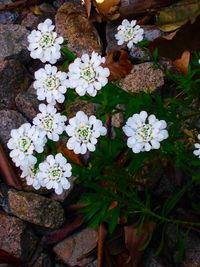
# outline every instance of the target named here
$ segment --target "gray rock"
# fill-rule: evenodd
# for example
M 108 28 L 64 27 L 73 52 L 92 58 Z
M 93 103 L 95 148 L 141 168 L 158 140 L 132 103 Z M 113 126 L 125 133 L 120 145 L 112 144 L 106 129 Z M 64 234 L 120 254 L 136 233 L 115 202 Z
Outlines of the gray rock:
M 39 107 L 40 102 L 37 98 L 36 95 L 28 93 L 29 92 L 24 92 L 18 94 L 15 99 L 16 106 L 19 112 L 21 112 L 31 123 L 33 119 L 36 116 L 39 111 L 38 107 Z
M 11 109 L 15 109 L 15 98 L 17 94 L 28 89 L 30 82 L 30 77 L 27 71 L 23 65 L 19 62 L 13 59 L 9 60 L 0 60 L 0 82 L 1 80 L 0 87 L 0 109 L 4 109 L 7 108 Z
M 20 258 L 24 260 L 28 260 L 30 257 L 36 246 L 36 244 L 38 240 L 37 238 L 30 229 L 25 222 L 22 221 L 17 218 L 10 216 L 9 216 L 5 213 L 1 212 L 0 217 L 0 249 L 2 249 L 9 253 L 11 255 Z
M 98 232 L 91 228 L 86 228 L 80 232 L 73 235 L 65 239 L 54 247 L 54 251 L 60 259 L 62 259 L 65 263 L 70 265 L 71 266 L 77 266 L 75 265 L 81 266 L 85 266 L 93 261 L 92 260 L 91 258 L 85 258 L 81 260 L 78 260 L 80 257 L 86 254 L 96 247 L 98 238 Z
M 24 63 L 27 63 L 30 59 L 29 52 L 27 49 L 28 44 L 27 37 L 29 35 L 29 31 L 24 27 L 20 25 L 16 24 L 12 24 L 12 28 L 10 24 L 1 24 L 0 27 L 0 48 L 1 46 L 0 53 L 0 59 L 14 58 Z
M 63 224 L 65 220 L 64 211 L 60 203 L 40 195 L 34 193 L 30 193 L 21 191 L 10 190 L 8 193 L 8 199 L 10 207 L 12 214 L 13 214 L 21 219 L 37 225 L 43 226 L 49 228 L 59 228 Z
M 7 11 L 1 11 L 0 14 L 0 24 L 11 24 L 15 22 L 19 15 L 18 14 L 16 11 L 11 11 L 13 12 Z M 0 0 L 0 4 L 8 4 L 13 2 L 10 0 Z
M 122 79 L 120 84 L 122 88 L 126 91 L 133 93 L 138 93 L 141 91 L 151 93 L 155 91 L 164 85 L 164 76 L 163 72 L 159 69 L 155 69 L 153 66 L 153 63 L 149 62 L 145 62 L 147 63 L 143 63 L 136 65 L 134 65 L 130 73 L 123 79 Z
M 27 121 L 19 112 L 12 110 L 0 110 L 0 116 L 1 120 L 0 125 L 0 142 L 5 146 L 3 147 L 7 147 L 7 143 L 10 137 L 10 133 L 12 129 L 15 129 L 20 127 L 23 123 L 27 122 Z
M 28 29 L 32 30 L 37 28 L 38 24 L 43 21 L 43 17 L 42 19 L 41 16 L 37 16 L 31 12 L 29 13 L 27 13 L 25 17 L 23 19 L 21 23 L 22 26 L 27 28 Z

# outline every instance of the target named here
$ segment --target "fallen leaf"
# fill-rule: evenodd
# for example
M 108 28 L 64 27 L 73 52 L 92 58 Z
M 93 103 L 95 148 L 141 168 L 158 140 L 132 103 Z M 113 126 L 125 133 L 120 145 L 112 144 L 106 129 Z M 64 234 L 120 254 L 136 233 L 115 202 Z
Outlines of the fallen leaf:
M 99 225 L 98 234 L 98 242 L 97 257 L 97 267 L 102 267 L 103 265 L 103 255 L 104 247 L 104 243 L 107 233 L 107 231 L 103 224 L 101 224 Z
M 120 50 L 116 50 L 108 52 L 105 63 L 103 65 L 104 67 L 108 67 L 110 71 L 109 81 L 115 80 L 117 80 L 124 77 L 131 72 L 132 66 L 131 62 L 129 59 L 128 53 L 125 50 L 121 49 Z
M 96 8 L 101 15 L 106 18 L 112 20 L 116 19 L 120 17 L 119 10 L 118 12 L 119 8 L 118 5 L 120 4 L 120 0 L 94 0 L 93 2 Z
M 22 266 L 23 264 L 22 260 L 20 260 L 20 259 L 13 256 L 4 250 L 0 249 L 0 264 L 3 263 L 12 264 L 12 266 Z
M 175 65 L 182 74 L 187 75 L 188 73 L 188 67 L 190 60 L 190 52 L 186 50 L 187 51 L 184 51 L 180 59 L 175 60 L 174 63 Z
M 156 17 L 156 23 L 159 28 L 163 31 L 167 32 L 172 31 L 179 28 L 183 25 L 189 20 L 193 23 L 198 15 L 200 14 L 199 6 L 196 0 L 182 0 L 168 7 L 166 7 L 160 10 L 159 11 Z
M 200 16 L 198 16 L 193 24 L 190 22 L 188 22 L 180 28 L 176 34 L 174 35 L 172 39 L 168 40 L 167 39 L 162 37 L 160 38 L 155 39 L 149 46 L 150 51 L 152 52 L 157 48 L 159 56 L 167 58 L 172 60 L 173 61 L 177 59 L 180 59 L 185 50 L 191 52 L 189 53 L 199 50 L 200 48 L 199 27 L 200 29 Z
M 3 148 L 0 143 L 0 173 L 2 174 L 2 178 L 6 184 L 15 188 L 16 189 L 21 190 L 22 188 L 20 180 L 13 168 L 6 155 Z
M 84 165 L 79 155 L 75 154 L 72 150 L 70 150 L 66 147 L 67 146 L 60 143 L 58 143 L 57 147 L 57 151 L 63 154 L 64 155 L 74 163 L 80 166 L 84 166 Z
M 148 241 L 152 234 L 156 226 L 156 225 L 154 222 L 150 221 L 145 224 L 144 225 L 142 229 L 139 229 L 132 226 L 126 226 L 124 227 L 125 237 L 125 243 L 128 250 L 130 254 L 132 262 L 132 267 L 138 267 L 140 263 L 141 256 L 141 252 L 140 250 L 147 240 Z
M 33 14 L 37 16 L 42 15 L 42 12 L 39 6 L 37 5 L 33 5 L 35 6 L 30 6 L 29 9 Z
M 91 10 L 92 4 L 91 0 L 84 0 L 84 4 L 86 11 L 88 17 L 90 17 Z

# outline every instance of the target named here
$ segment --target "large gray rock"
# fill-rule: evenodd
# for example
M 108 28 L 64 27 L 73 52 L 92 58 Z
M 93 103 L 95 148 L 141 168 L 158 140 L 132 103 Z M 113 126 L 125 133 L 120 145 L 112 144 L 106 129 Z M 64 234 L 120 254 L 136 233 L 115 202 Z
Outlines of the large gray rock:
M 98 238 L 98 234 L 97 231 L 91 228 L 86 228 L 80 232 L 73 235 L 65 239 L 54 247 L 54 251 L 60 259 L 62 259 L 65 263 L 70 265 L 71 266 L 85 266 L 91 262 L 92 262 L 92 258 L 85 258 L 81 260 L 78 259 L 92 250 L 96 247 Z
M 28 62 L 30 59 L 29 52 L 27 49 L 28 44 L 27 37 L 29 35 L 29 31 L 24 27 L 20 25 L 16 24 L 11 25 L 9 24 L 0 24 L 0 48 L 1 46 L 0 53 L 0 59 L 14 58 L 24 63 Z
M 20 127 L 22 124 L 27 122 L 27 121 L 19 112 L 12 110 L 0 110 L 0 142 L 5 146 L 3 147 L 7 147 L 7 143 L 10 138 L 10 133 L 12 129 L 16 129 Z
M 63 224 L 65 220 L 64 211 L 61 205 L 57 202 L 48 198 L 41 196 L 37 194 L 20 191 L 10 190 L 8 193 L 8 200 L 12 214 L 13 214 L 23 220 L 27 221 L 31 223 L 50 228 L 59 228 Z
M 10 216 L 9 216 L 5 213 L 1 212 L 0 215 L 0 249 L 1 249 L 7 252 L 13 256 L 20 258 L 24 260 L 28 260 L 30 256 L 33 252 L 36 246 L 36 244 L 38 240 L 37 238 L 30 229 L 25 222 L 24 222 L 17 218 Z
M 18 13 L 17 12 L 13 10 L 14 11 L 1 11 L 0 14 L 0 24 L 11 24 L 15 22 L 18 16 Z M 0 4 L 8 4 L 13 2 L 10 0 L 0 0 Z
M 23 65 L 19 62 L 15 60 L 11 59 L 12 60 L 0 60 L 0 109 L 8 108 L 11 109 L 15 109 L 15 98 L 17 94 L 23 91 L 27 90 L 30 83 L 30 77 L 27 71 Z

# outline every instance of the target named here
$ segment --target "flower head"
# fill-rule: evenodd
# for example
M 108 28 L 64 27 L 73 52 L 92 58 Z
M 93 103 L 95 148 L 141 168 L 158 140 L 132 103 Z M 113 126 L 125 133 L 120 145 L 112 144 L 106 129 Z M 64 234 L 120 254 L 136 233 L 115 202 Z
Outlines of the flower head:
M 45 132 L 48 138 L 54 141 L 58 141 L 59 139 L 59 135 L 62 134 L 65 128 L 65 123 L 67 119 L 66 116 L 62 115 L 59 113 L 57 113 L 57 111 L 55 107 L 49 104 L 47 105 L 43 104 L 39 104 L 39 109 L 41 113 L 38 113 L 36 117 L 33 120 L 33 124 L 35 125 L 41 130 Z
M 37 176 L 38 172 L 38 168 L 35 167 L 35 165 L 27 165 L 25 166 L 21 166 L 22 173 L 21 176 L 23 178 L 25 178 L 28 185 L 32 185 L 37 191 L 41 186 L 40 182 Z
M 74 151 L 77 154 L 84 154 L 88 151 L 86 150 L 93 151 L 94 151 L 97 140 L 98 137 L 106 135 L 107 130 L 105 128 L 100 120 L 96 119 L 96 117 L 92 115 L 93 116 L 88 117 L 83 111 L 78 111 L 80 112 L 77 112 L 76 116 L 70 119 L 69 120 L 69 125 L 66 126 L 66 131 L 67 133 L 70 137 L 67 143 L 67 148 Z
M 142 151 L 149 151 L 152 149 L 159 149 L 160 147 L 160 142 L 167 138 L 168 138 L 168 132 L 166 129 L 167 125 L 165 121 L 163 120 L 159 120 L 153 115 L 148 116 L 147 112 L 142 110 L 139 114 L 135 114 L 127 120 L 126 124 L 123 128 L 124 133 L 128 136 L 127 144 L 129 148 L 132 148 L 133 153 L 138 153 Z
M 68 79 L 69 84 L 68 87 L 71 88 L 75 89 L 76 92 L 81 96 L 85 95 L 86 93 L 89 95 L 94 97 L 97 93 L 97 91 L 107 84 L 108 80 L 107 78 L 110 74 L 109 70 L 108 68 L 104 68 L 100 65 L 105 62 L 105 58 L 101 57 L 101 56 L 94 52 L 93 52 L 91 56 L 91 57 L 87 54 L 83 54 L 81 58 L 76 58 L 74 62 L 69 65 L 69 70 L 68 74 L 69 80 Z
M 28 123 L 26 123 L 22 125 L 17 129 L 13 129 L 11 132 L 11 137 L 9 140 L 7 145 L 10 150 L 13 150 L 10 152 L 10 156 L 17 167 L 22 166 L 28 165 L 36 163 L 36 159 L 34 155 L 33 156 L 34 151 L 41 153 L 43 150 L 44 146 L 46 142 L 45 133 L 41 131 L 34 126 L 30 126 L 32 125 Z
M 124 19 L 122 22 L 122 24 L 117 28 L 118 32 L 115 36 L 116 40 L 118 41 L 118 45 L 122 45 L 123 43 L 127 43 L 127 47 L 130 49 L 132 48 L 133 44 L 137 44 L 139 42 L 143 40 L 143 38 L 144 30 L 138 25 L 136 25 L 136 20 L 132 20 L 130 23 L 128 20 Z
M 194 152 L 192 153 L 200 159 L 200 143 L 195 143 L 194 145 L 196 149 L 197 150 L 192 151 Z M 197 138 L 198 136 L 198 140 L 200 140 L 200 134 L 198 134 Z
M 63 191 L 63 189 L 68 189 L 70 186 L 70 184 L 67 178 L 68 178 L 72 175 L 71 171 L 72 167 L 71 166 L 63 156 L 61 153 L 59 153 L 55 155 L 55 157 L 52 155 L 47 156 L 46 160 L 43 162 L 39 164 L 38 178 L 41 184 L 48 189 L 49 189 L 53 188 L 57 194 L 61 194 Z
M 54 104 L 52 105 L 56 104 L 56 100 L 59 103 L 63 103 L 65 99 L 64 93 L 65 94 L 67 90 L 67 74 L 63 72 L 59 71 L 57 71 L 57 67 L 48 64 L 43 68 L 42 68 L 35 72 L 35 77 L 36 81 L 32 84 L 37 91 L 37 95 L 39 100 L 45 100 L 45 98 L 48 103 Z
M 31 53 L 30 54 L 32 58 L 36 59 L 40 59 L 43 63 L 48 62 L 52 63 L 50 64 L 55 64 L 60 57 L 61 56 L 60 49 L 61 49 L 60 44 L 62 44 L 64 40 L 63 41 L 63 37 L 58 37 L 56 32 L 54 31 L 53 31 L 55 27 L 50 19 L 46 19 L 44 22 L 39 24 L 37 28 L 39 29 L 37 30 L 33 30 L 28 37 L 28 41 L 29 43 L 28 49 Z

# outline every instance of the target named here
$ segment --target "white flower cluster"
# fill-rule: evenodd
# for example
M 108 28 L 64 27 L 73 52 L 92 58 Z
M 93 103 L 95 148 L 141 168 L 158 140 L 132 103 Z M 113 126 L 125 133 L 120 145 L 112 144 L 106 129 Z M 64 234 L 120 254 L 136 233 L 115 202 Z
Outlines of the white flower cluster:
M 168 132 L 166 129 L 167 125 L 165 121 L 163 120 L 159 120 L 153 115 L 148 116 L 147 112 L 142 110 L 139 114 L 135 114 L 127 120 L 126 124 L 123 128 L 124 133 L 128 136 L 127 144 L 129 148 L 132 148 L 133 153 L 138 153 L 142 151 L 149 151 L 152 149 L 159 149 L 160 147 L 160 142 L 167 138 L 168 138 Z
M 200 143 L 195 143 L 194 145 L 196 149 L 197 150 L 192 151 L 194 152 L 192 153 L 200 159 Z M 198 134 L 197 138 L 198 136 L 198 140 L 200 140 L 200 134 Z
M 126 43 L 128 48 L 131 49 L 135 43 L 136 44 L 143 40 L 144 30 L 138 25 L 136 25 L 136 20 L 132 20 L 130 23 L 127 19 L 125 19 L 121 22 L 123 23 L 117 28 L 118 31 L 115 37 L 117 41 L 118 45 L 122 45 L 122 44 Z
M 108 68 L 104 68 L 100 65 L 104 63 L 105 63 L 105 58 L 101 56 L 94 52 L 93 52 L 91 56 L 91 57 L 87 54 L 83 54 L 81 58 L 76 58 L 74 62 L 69 65 L 68 80 L 69 84 L 68 85 L 69 88 L 75 89 L 76 92 L 81 96 L 85 95 L 86 93 L 89 95 L 94 97 L 101 88 L 107 84 L 110 73 Z
M 29 44 L 28 49 L 31 53 L 30 54 L 32 58 L 36 59 L 40 59 L 43 63 L 48 62 L 49 62 L 54 65 L 61 56 L 61 51 L 60 53 L 61 48 L 60 44 L 62 44 L 64 40 L 63 37 L 58 37 L 56 32 L 54 30 L 55 27 L 50 19 L 46 19 L 44 22 L 39 24 L 37 28 L 39 29 L 37 30 L 33 30 L 29 36 L 28 35 L 28 40 Z

